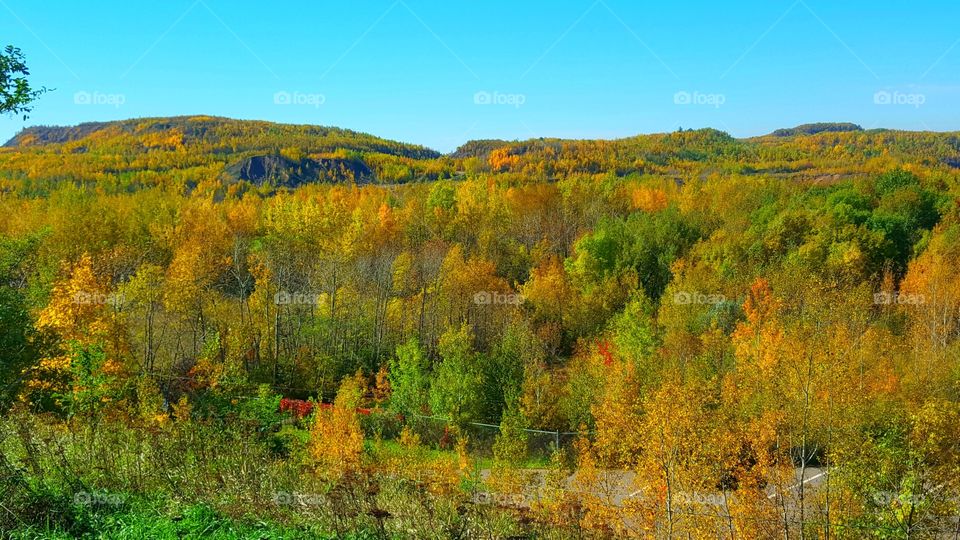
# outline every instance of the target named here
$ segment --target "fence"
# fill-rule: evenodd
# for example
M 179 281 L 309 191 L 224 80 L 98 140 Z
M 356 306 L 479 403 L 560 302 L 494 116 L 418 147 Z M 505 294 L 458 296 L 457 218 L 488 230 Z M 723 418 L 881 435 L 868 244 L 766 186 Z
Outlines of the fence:
M 450 430 L 455 426 L 452 421 L 444 417 L 411 414 L 402 420 L 392 413 L 364 410 L 363 425 L 368 435 L 378 435 L 386 439 L 397 438 L 404 424 L 408 425 L 421 439 L 423 443 L 435 448 L 452 448 L 456 442 Z M 546 461 L 559 449 L 571 449 L 579 437 L 593 434 L 589 432 L 547 430 L 520 428 L 525 435 L 528 461 Z M 457 425 L 458 429 L 467 436 L 469 453 L 480 457 L 492 457 L 493 447 L 501 428 L 498 424 L 481 422 L 468 422 Z M 162 381 L 197 382 L 197 377 L 171 375 L 158 372 L 146 372 L 149 376 Z M 305 391 L 309 389 L 278 385 L 271 385 L 272 390 Z M 251 385 L 249 396 L 239 396 L 244 399 L 255 399 L 256 386 Z
M 589 433 L 542 430 L 524 428 L 519 430 L 525 435 L 528 459 L 535 461 L 547 461 L 553 453 L 562 448 L 571 448 L 576 439 Z M 414 430 L 425 444 L 440 448 L 452 446 L 455 442 L 452 438 L 451 429 L 454 425 L 453 421 L 442 417 L 419 415 L 409 415 L 405 422 Z M 460 432 L 466 435 L 468 442 L 468 450 L 474 455 L 481 457 L 489 457 L 493 455 L 493 446 L 502 428 L 497 424 L 480 422 L 467 422 L 457 425 Z

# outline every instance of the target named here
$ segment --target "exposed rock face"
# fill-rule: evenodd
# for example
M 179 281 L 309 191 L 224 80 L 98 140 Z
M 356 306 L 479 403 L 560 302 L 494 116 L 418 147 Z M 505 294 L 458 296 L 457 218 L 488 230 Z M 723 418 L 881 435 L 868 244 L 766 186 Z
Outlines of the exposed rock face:
M 277 154 L 268 154 L 248 157 L 226 169 L 226 173 L 231 179 L 246 181 L 259 186 L 266 184 L 278 187 L 296 187 L 302 184 L 314 182 L 341 183 L 351 183 L 363 184 L 373 182 L 375 178 L 370 168 L 360 159 L 323 158 L 319 159 L 303 158 L 298 162 Z
M 238 179 L 258 183 L 279 179 L 288 176 L 288 169 L 291 163 L 279 156 L 273 155 L 266 155 L 264 156 L 255 156 L 240 162 L 239 170 L 237 174 Z

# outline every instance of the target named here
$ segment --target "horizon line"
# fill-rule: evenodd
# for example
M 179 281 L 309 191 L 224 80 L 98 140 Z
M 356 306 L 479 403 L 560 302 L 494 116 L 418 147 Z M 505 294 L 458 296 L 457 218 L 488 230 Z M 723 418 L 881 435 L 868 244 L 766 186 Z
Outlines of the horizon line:
M 244 118 L 199 113 L 162 116 L 133 116 L 121 119 L 109 120 L 92 120 L 69 124 L 36 124 L 23 127 L 0 146 L 8 148 L 14 148 L 11 144 L 26 131 L 39 128 L 69 128 L 92 124 L 115 124 L 132 121 L 160 120 L 165 119 L 189 119 L 203 118 L 243 122 L 260 122 L 274 125 L 315 127 L 341 130 L 417 147 L 435 152 L 444 156 L 449 155 L 468 143 L 478 141 L 501 141 L 507 143 L 518 143 L 541 140 L 574 141 L 607 141 L 612 142 L 645 136 L 668 135 L 673 133 L 710 130 L 722 133 L 738 141 L 748 141 L 765 137 L 775 136 L 776 131 L 791 130 L 808 126 L 825 125 L 850 126 L 854 129 L 832 130 L 825 130 L 814 134 L 829 133 L 860 132 L 866 133 L 879 132 L 919 133 L 943 134 L 960 133 L 960 129 L 939 131 L 930 129 L 924 130 L 913 130 L 881 127 L 865 128 L 860 124 L 853 122 L 822 121 L 804 123 L 782 128 L 778 128 L 770 132 L 746 137 L 737 137 L 725 130 L 709 126 L 668 131 L 640 132 L 619 137 L 582 137 L 578 138 L 560 137 L 535 137 L 524 139 L 488 138 L 466 139 L 449 152 L 443 152 L 432 147 L 419 143 L 389 138 L 373 133 L 335 125 L 276 121 L 257 118 Z M 795 136 L 797 134 L 782 137 Z

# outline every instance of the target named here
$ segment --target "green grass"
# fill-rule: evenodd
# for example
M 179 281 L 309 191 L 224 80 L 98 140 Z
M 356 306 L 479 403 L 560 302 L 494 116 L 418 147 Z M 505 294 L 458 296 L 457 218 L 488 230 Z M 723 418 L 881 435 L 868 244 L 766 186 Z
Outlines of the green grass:
M 335 536 L 319 530 L 296 529 L 259 521 L 244 522 L 223 517 L 205 505 L 191 505 L 178 512 L 165 516 L 148 507 L 119 509 L 115 511 L 89 510 L 79 508 L 68 526 L 30 526 L 8 532 L 7 537 L 15 540 L 88 538 L 107 539 L 223 539 L 260 539 L 265 540 L 303 538 L 334 538 Z M 372 538 L 372 535 L 359 534 L 349 537 L 354 539 Z
M 26 414 L 0 419 L 0 529 L 0 538 L 26 539 L 255 538 L 259 539 L 312 538 L 475 537 L 505 537 L 530 533 L 532 527 L 512 509 L 474 502 L 474 493 L 488 490 L 481 479 L 481 468 L 491 468 L 492 461 L 473 458 L 471 471 L 459 471 L 457 451 L 420 446 L 407 448 L 392 440 L 366 440 L 368 461 L 361 476 L 349 475 L 333 483 L 317 473 L 306 460 L 302 430 L 288 428 L 281 452 L 275 451 L 275 435 L 252 431 L 246 423 L 231 427 L 214 423 L 180 422 L 158 429 L 146 429 L 115 422 L 94 425 L 57 423 Z M 278 493 L 309 495 L 297 503 L 276 500 Z M 376 468 L 378 463 L 395 459 L 401 470 Z

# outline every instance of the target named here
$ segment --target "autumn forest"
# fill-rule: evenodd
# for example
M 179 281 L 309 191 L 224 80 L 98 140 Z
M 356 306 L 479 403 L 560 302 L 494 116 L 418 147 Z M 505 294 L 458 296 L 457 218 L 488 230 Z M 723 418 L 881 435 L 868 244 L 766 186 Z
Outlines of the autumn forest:
M 960 525 L 960 136 L 821 123 L 742 140 L 710 128 L 611 140 L 471 140 L 449 154 L 342 129 L 194 116 L 27 128 L 0 149 L 0 489 L 4 490 L 0 528 L 19 538 L 70 538 L 104 530 L 129 539 L 176 531 L 181 537 L 348 538 L 956 538 Z

